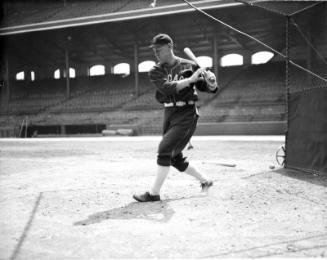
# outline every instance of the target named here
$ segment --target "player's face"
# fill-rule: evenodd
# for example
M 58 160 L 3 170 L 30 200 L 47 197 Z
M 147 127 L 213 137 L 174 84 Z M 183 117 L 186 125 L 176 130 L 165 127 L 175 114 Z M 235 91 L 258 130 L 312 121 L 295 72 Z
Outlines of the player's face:
M 159 61 L 161 62 L 165 62 L 168 58 L 170 54 L 170 49 L 171 49 L 169 45 L 160 45 L 162 46 L 158 46 L 154 48 L 153 47 L 154 54 Z

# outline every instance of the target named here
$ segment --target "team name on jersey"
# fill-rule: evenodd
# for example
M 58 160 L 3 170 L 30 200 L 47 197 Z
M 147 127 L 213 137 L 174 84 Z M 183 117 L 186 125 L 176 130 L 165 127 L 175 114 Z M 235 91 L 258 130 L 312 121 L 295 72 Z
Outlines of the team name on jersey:
M 174 81 L 176 81 L 184 79 L 184 78 L 181 74 L 180 76 L 177 74 L 175 74 L 174 79 L 171 74 L 167 74 L 169 75 L 167 77 L 169 82 Z

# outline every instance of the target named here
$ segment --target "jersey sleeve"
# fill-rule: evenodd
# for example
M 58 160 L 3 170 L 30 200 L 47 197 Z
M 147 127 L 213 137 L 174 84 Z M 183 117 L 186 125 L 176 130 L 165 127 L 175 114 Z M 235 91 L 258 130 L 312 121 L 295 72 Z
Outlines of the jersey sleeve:
M 177 92 L 176 85 L 177 85 L 176 81 L 169 81 L 166 74 L 165 74 L 163 70 L 158 67 L 154 66 L 149 72 L 149 77 L 151 82 L 155 85 L 157 90 L 163 95 L 169 97 L 167 96 L 171 96 L 177 94 Z

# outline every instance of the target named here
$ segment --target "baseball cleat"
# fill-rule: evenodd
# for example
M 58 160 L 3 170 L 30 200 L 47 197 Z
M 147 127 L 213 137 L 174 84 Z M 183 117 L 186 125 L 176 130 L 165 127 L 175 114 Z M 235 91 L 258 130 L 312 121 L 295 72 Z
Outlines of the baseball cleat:
M 133 198 L 139 202 L 147 202 L 160 201 L 160 195 L 152 195 L 148 192 L 144 192 L 146 193 L 138 195 L 133 195 Z
M 201 188 L 202 193 L 203 192 L 208 191 L 208 190 L 212 185 L 213 187 L 213 181 L 209 180 L 210 181 L 206 181 L 200 184 Z

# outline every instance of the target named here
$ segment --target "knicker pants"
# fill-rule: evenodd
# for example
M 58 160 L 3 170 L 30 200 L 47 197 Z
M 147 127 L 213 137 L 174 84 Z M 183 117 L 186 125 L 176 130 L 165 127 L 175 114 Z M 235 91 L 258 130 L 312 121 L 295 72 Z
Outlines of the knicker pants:
M 175 167 L 178 171 L 185 171 L 189 164 L 186 157 L 183 157 L 182 151 L 188 143 L 193 135 L 196 128 L 198 117 L 196 111 L 195 106 L 190 106 L 185 109 L 177 108 L 174 110 L 169 111 L 165 110 L 164 130 L 164 134 L 162 139 L 159 145 L 158 150 L 157 164 L 163 166 L 171 166 Z

